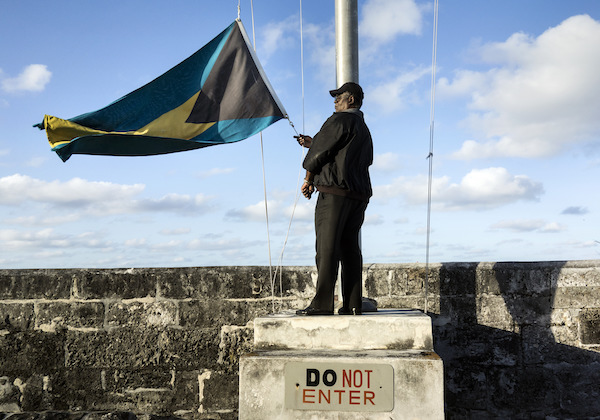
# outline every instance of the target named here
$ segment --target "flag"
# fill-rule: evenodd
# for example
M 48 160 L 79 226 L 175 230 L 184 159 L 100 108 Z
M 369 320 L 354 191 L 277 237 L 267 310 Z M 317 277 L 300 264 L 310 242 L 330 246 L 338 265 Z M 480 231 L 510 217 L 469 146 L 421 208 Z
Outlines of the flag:
M 191 56 L 156 79 L 101 109 L 68 119 L 45 115 L 43 123 L 34 125 L 45 130 L 52 149 L 64 162 L 73 154 L 111 155 L 120 156 L 144 156 L 184 151 L 243 140 L 263 130 L 273 123 L 287 116 L 250 45 L 246 32 L 239 18 L 220 34 Z

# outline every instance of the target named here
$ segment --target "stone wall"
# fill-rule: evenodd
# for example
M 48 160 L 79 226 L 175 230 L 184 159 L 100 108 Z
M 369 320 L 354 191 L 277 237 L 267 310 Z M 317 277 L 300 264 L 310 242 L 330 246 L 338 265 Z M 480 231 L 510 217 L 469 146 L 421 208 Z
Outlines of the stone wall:
M 80 269 L 60 270 L 0 270 L 0 419 L 66 418 L 123 418 L 172 416 L 189 419 L 236 419 L 238 391 L 238 359 L 241 354 L 252 351 L 252 321 L 256 316 L 305 306 L 314 292 L 315 267 L 283 267 L 272 287 L 267 266 L 202 268 L 105 270 Z M 477 419 L 600 418 L 600 261 L 531 263 L 451 263 L 430 265 L 428 272 L 423 264 L 370 265 L 364 267 L 365 295 L 377 300 L 380 307 L 427 309 L 433 320 L 435 350 L 444 360 L 446 415 L 448 419 Z

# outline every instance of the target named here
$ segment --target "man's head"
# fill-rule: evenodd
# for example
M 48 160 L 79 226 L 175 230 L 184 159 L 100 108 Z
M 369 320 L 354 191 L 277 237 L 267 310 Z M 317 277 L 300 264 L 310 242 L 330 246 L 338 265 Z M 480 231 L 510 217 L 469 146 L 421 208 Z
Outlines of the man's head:
M 363 89 L 356 83 L 348 82 L 343 84 L 340 88 L 330 91 L 330 95 L 335 98 L 335 108 L 336 112 L 342 111 L 351 108 L 361 108 L 364 97 Z

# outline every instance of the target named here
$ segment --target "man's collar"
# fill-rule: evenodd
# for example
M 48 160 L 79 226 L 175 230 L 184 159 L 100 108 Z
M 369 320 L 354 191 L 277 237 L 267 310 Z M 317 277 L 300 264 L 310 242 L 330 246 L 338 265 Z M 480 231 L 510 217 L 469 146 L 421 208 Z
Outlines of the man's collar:
M 357 115 L 363 116 L 363 112 L 358 108 L 349 108 L 347 109 L 339 112 L 345 112 L 359 114 Z

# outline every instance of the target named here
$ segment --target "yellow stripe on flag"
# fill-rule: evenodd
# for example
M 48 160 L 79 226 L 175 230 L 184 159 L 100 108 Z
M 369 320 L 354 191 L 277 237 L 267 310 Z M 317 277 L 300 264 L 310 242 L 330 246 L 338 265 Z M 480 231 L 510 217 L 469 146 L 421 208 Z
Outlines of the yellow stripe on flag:
M 49 142 L 53 148 L 62 144 L 68 143 L 74 139 L 80 137 L 92 135 L 120 134 L 123 135 L 142 135 L 156 137 L 178 138 L 182 139 L 189 140 L 199 135 L 215 124 L 215 122 L 199 123 L 186 123 L 200 92 L 198 92 L 182 105 L 162 115 L 139 130 L 123 132 L 112 132 L 92 129 L 73 122 L 52 116 L 45 115 L 44 120 L 44 124 Z

